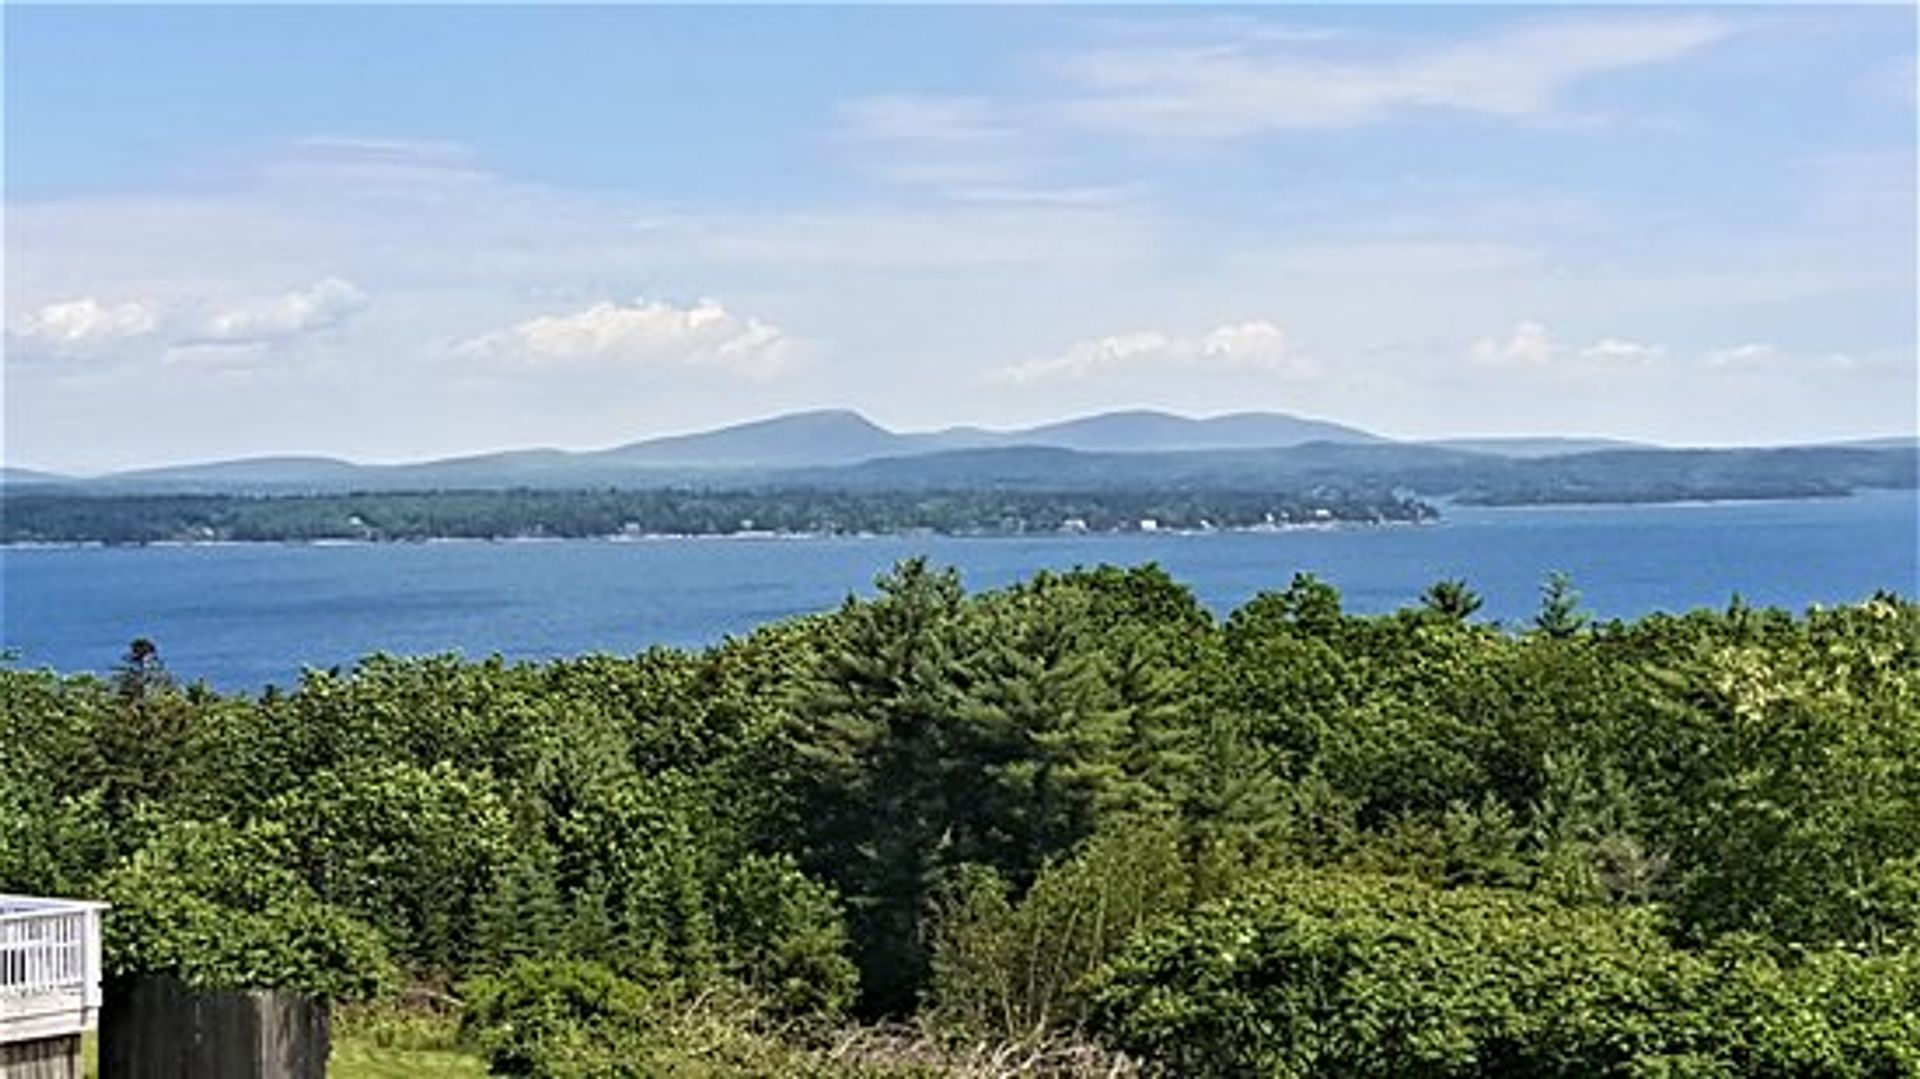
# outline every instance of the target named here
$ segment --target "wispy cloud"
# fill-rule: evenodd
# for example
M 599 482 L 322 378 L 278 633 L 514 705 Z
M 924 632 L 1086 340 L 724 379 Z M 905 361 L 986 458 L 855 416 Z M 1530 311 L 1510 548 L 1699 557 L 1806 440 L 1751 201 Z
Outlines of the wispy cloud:
M 1646 365 L 1663 357 L 1666 352 L 1666 346 L 1612 337 L 1600 340 L 1580 350 L 1579 355 L 1581 359 L 1609 365 L 1626 367 Z
M 1545 326 L 1537 321 L 1524 320 L 1517 323 L 1504 335 L 1482 337 L 1474 341 L 1469 348 L 1468 355 L 1475 364 L 1486 367 L 1536 367 L 1545 365 L 1559 353 L 1559 347 L 1549 335 Z
M 1070 58 L 1063 69 L 1083 92 L 1063 108 L 1065 116 L 1091 126 L 1150 135 L 1190 138 L 1229 138 L 1279 130 L 1346 128 L 1377 122 L 1411 109 L 1441 109 L 1512 118 L 1544 119 L 1563 109 L 1565 92 L 1580 81 L 1602 74 L 1677 60 L 1733 35 L 1737 25 L 1721 17 L 1652 15 L 1526 22 L 1495 29 L 1476 38 L 1425 45 L 1382 59 L 1330 58 L 1303 43 L 1248 36 L 1204 45 L 1096 49 Z
M 1129 200 L 1136 192 L 1130 185 L 1061 182 L 1043 135 L 1015 115 L 1018 111 L 986 97 L 897 94 L 859 98 L 841 105 L 840 138 L 854 147 L 863 167 L 883 182 L 922 190 L 953 202 L 1057 206 L 1112 206 Z
M 325 134 L 300 136 L 281 141 L 258 163 L 261 173 L 280 182 L 360 185 L 377 191 L 420 184 L 443 185 L 456 181 L 477 182 L 490 178 L 475 148 L 456 141 Z
M 1075 342 L 1059 354 L 997 369 L 989 376 L 993 382 L 1010 385 L 1060 381 L 1100 381 L 1122 376 L 1209 372 L 1304 375 L 1312 372 L 1312 365 L 1292 349 L 1282 328 L 1268 320 L 1254 320 L 1220 326 L 1200 336 L 1185 337 L 1152 330 L 1105 336 Z
M 1774 362 L 1782 358 L 1783 352 L 1778 346 L 1769 342 L 1749 342 L 1710 351 L 1705 358 L 1706 365 L 1712 368 L 1725 369 L 1749 368 Z
M 84 351 L 127 339 L 151 334 L 158 326 L 160 312 L 153 302 L 144 300 L 104 301 L 95 297 L 87 296 L 45 304 L 25 314 L 16 322 L 8 325 L 6 333 L 10 346 L 66 352 Z
M 782 372 L 794 358 L 795 342 L 779 327 L 755 318 L 737 316 L 712 299 L 681 308 L 665 302 L 641 299 L 630 303 L 601 302 L 580 310 L 536 317 L 459 343 L 453 350 L 456 356 L 540 367 L 599 365 L 635 368 L 681 368 L 708 369 L 741 376 L 764 377 Z
M 900 94 L 864 97 L 843 104 L 844 135 L 857 140 L 974 146 L 1003 143 L 1015 137 L 1015 129 L 1000 118 L 993 103 L 986 97 Z
M 1602 338 L 1582 347 L 1569 347 L 1556 340 L 1543 323 L 1535 320 L 1523 320 L 1514 324 L 1505 334 L 1481 337 L 1471 343 L 1467 351 L 1468 359 L 1477 366 L 1496 369 L 1543 370 L 1550 367 L 1583 369 L 1591 371 L 1616 371 L 1649 365 L 1667 354 L 1665 345 L 1612 336 Z
M 258 355 L 308 334 L 341 326 L 366 306 L 367 298 L 356 286 L 335 276 L 274 295 L 213 301 L 179 297 L 104 301 L 93 296 L 54 301 L 31 310 L 6 328 L 9 351 L 29 358 L 45 354 L 99 357 L 117 355 L 129 345 L 157 341 L 166 360 L 209 356 L 224 349 L 226 359 Z
M 328 277 L 308 285 L 275 295 L 217 308 L 206 316 L 199 337 L 204 342 L 269 344 L 340 325 L 367 306 L 367 295 L 352 283 L 336 277 Z

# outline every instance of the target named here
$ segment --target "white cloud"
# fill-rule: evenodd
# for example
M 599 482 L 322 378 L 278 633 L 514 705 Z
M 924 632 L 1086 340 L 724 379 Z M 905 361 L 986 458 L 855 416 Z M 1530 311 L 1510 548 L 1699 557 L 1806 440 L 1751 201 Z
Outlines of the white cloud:
M 1546 118 L 1560 109 L 1566 89 L 1593 75 L 1675 60 L 1728 37 L 1736 28 L 1727 20 L 1704 16 L 1621 17 L 1530 22 L 1500 28 L 1477 39 L 1427 47 L 1382 60 L 1326 59 L 1286 41 L 1277 45 L 1248 36 L 1206 46 L 1105 49 L 1082 54 L 1069 62 L 1066 70 L 1088 93 L 1067 106 L 1066 115 L 1089 125 L 1148 134 L 1200 138 L 1228 138 L 1275 130 L 1345 128 L 1379 121 L 1408 108 L 1436 108 L 1515 118 Z
M 1612 337 L 1606 337 L 1579 351 L 1580 358 L 1602 364 L 1626 366 L 1643 366 L 1660 358 L 1666 353 L 1664 346 Z
M 484 182 L 489 176 L 478 164 L 479 156 L 472 147 L 453 141 L 336 135 L 311 135 L 286 140 L 276 145 L 272 153 L 257 163 L 258 174 L 279 182 L 323 186 L 348 184 L 357 186 L 363 194 L 403 191 L 423 186 L 436 187 Z
M 1527 369 L 1570 368 L 1601 372 L 1648 366 L 1666 355 L 1667 349 L 1664 345 L 1611 336 L 1605 337 L 1577 349 L 1565 346 L 1553 337 L 1545 325 L 1535 320 L 1521 320 L 1505 334 L 1481 337 L 1468 346 L 1468 357 L 1476 366 L 1521 370 Z
M 307 333 L 339 326 L 367 305 L 366 294 L 349 282 L 333 276 L 275 296 L 247 301 L 213 310 L 206 316 L 193 343 L 267 343 L 287 340 Z
M 1515 324 L 1504 337 L 1492 336 L 1479 338 L 1469 347 L 1469 356 L 1475 364 L 1490 367 L 1542 367 L 1552 360 L 1559 351 L 1559 346 L 1553 341 L 1544 325 L 1536 321 L 1524 320 Z
M 703 300 L 686 308 L 644 299 L 627 304 L 603 302 L 569 313 L 541 316 L 463 342 L 454 347 L 456 355 L 543 367 L 554 365 L 596 365 L 707 368 L 745 376 L 768 376 L 782 371 L 793 358 L 795 343 L 781 328 L 758 319 L 738 317 L 713 300 Z
M 471 147 L 455 141 L 395 138 L 354 135 L 329 135 L 321 134 L 297 137 L 286 141 L 286 147 L 294 151 L 311 155 L 420 162 L 466 162 L 476 156 Z
M 897 94 L 862 98 L 841 105 L 841 137 L 854 145 L 861 166 L 886 183 L 918 188 L 960 203 L 1017 203 L 1058 206 L 1112 205 L 1122 201 L 1132 193 L 1125 187 L 1108 184 L 1063 183 L 1047 179 L 1059 162 L 1032 130 L 1020 126 L 1006 107 L 982 97 Z
M 1311 372 L 1311 365 L 1293 352 L 1282 329 L 1271 321 L 1257 320 L 1221 326 L 1199 337 L 1178 337 L 1158 331 L 1142 331 L 1077 341 L 1058 355 L 1003 367 L 991 373 L 993 382 L 1015 385 L 1068 380 L 1097 381 L 1120 375 L 1189 372 L 1243 373 L 1303 375 Z
M 1750 342 L 1711 351 L 1706 356 L 1706 366 L 1720 369 L 1750 367 L 1775 361 L 1782 357 L 1783 353 L 1776 345 L 1766 342 Z
M 1121 186 L 1044 187 L 987 184 L 976 186 L 954 186 L 945 192 L 947 196 L 957 202 L 991 206 L 1098 209 L 1124 206 L 1134 195 L 1137 188 Z
M 7 327 L 8 347 L 26 353 L 120 355 L 124 344 L 150 339 L 163 345 L 162 359 L 167 363 L 219 361 L 230 362 L 257 357 L 272 348 L 308 333 L 339 326 L 366 306 L 365 294 L 345 280 L 331 277 L 274 296 L 210 301 L 186 296 L 109 302 L 87 297 L 44 304 Z
M 47 303 L 29 313 L 7 328 L 7 336 L 22 345 L 63 351 L 83 349 L 150 334 L 156 329 L 159 319 L 158 307 L 148 301 L 103 302 L 93 296 Z
M 170 345 L 162 355 L 162 362 L 167 365 L 206 368 L 245 368 L 268 351 L 270 347 L 265 341 L 242 341 L 228 342 L 206 341 L 191 341 Z
M 992 103 L 981 97 L 897 94 L 861 98 L 845 103 L 841 109 L 847 135 L 856 139 L 878 141 L 904 141 L 953 144 L 978 144 L 1005 141 L 1013 136 L 1013 130 L 998 118 Z

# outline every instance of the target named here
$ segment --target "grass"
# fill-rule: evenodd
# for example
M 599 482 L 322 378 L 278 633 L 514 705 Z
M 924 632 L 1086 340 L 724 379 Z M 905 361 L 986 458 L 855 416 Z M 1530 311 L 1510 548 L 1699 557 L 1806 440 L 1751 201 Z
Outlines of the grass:
M 430 997 L 412 1006 L 395 1003 L 336 1006 L 333 1016 L 333 1041 L 328 1070 L 329 1079 L 462 1079 L 487 1075 L 485 1063 L 459 1043 L 457 1015 L 443 1007 L 432 1004 Z
M 335 1040 L 328 1066 L 328 1079 L 466 1079 L 485 1076 L 487 1072 L 483 1060 L 455 1050 L 383 1047 L 348 1037 Z

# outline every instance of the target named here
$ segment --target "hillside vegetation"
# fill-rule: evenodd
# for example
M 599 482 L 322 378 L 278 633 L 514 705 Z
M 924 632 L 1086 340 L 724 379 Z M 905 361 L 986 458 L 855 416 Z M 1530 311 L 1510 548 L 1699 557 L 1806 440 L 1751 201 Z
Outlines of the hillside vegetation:
M 1398 614 L 1351 617 L 1333 587 L 1303 575 L 1218 620 L 1154 567 L 1045 574 L 1006 590 L 968 595 L 953 574 L 910 561 L 882 580 L 877 595 L 712 647 L 529 664 L 379 657 L 252 698 L 174 684 L 151 642 L 136 642 L 115 679 L 0 669 L 0 890 L 105 897 L 112 972 L 167 972 L 206 986 L 284 985 L 450 1028 L 497 1073 L 517 1075 L 1892 1076 L 1920 1074 L 1920 605 L 1892 594 L 1802 615 L 1742 606 L 1594 625 L 1565 579 L 1549 581 L 1531 625 L 1488 626 L 1463 582 L 1441 582 Z

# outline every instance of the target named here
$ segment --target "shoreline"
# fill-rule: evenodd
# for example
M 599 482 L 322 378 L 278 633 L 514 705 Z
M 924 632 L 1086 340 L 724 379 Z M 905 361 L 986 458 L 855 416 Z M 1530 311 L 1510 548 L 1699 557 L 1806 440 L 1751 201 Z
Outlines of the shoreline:
M 0 552 L 46 550 L 257 547 L 372 547 L 465 544 L 531 544 L 576 543 L 635 544 L 698 541 L 714 542 L 860 540 L 917 538 L 1009 540 L 1181 537 L 1310 533 L 1443 526 L 1458 518 L 1519 512 L 1580 512 L 1749 508 L 1815 503 L 1837 504 L 1862 499 L 1920 497 L 1920 488 L 1865 488 L 1842 494 L 1629 501 L 1552 501 L 1500 504 L 1468 503 L 1440 497 L 1428 503 L 1438 511 L 1430 517 L 1378 520 L 1346 519 L 1192 528 L 1069 529 L 1022 531 L 944 531 L 925 529 L 882 532 L 837 532 L 750 530 L 706 533 L 626 532 L 579 536 L 438 536 L 393 538 L 177 539 L 125 542 L 92 539 L 0 541 Z
M 1202 528 L 1160 528 L 1152 529 L 946 532 L 927 530 L 887 532 L 800 532 L 744 531 L 721 533 L 620 533 L 586 536 L 537 536 L 381 538 L 265 539 L 255 540 L 201 539 L 116 542 L 93 540 L 0 542 L 0 550 L 179 549 L 288 547 L 309 548 L 362 548 L 448 545 L 497 545 L 583 543 L 616 545 L 682 542 L 737 542 L 770 541 L 793 542 L 935 538 L 946 540 L 1069 540 L 1099 538 L 1199 538 L 1208 536 L 1313 533 L 1435 526 L 1444 522 L 1438 517 L 1413 520 L 1347 520 Z

